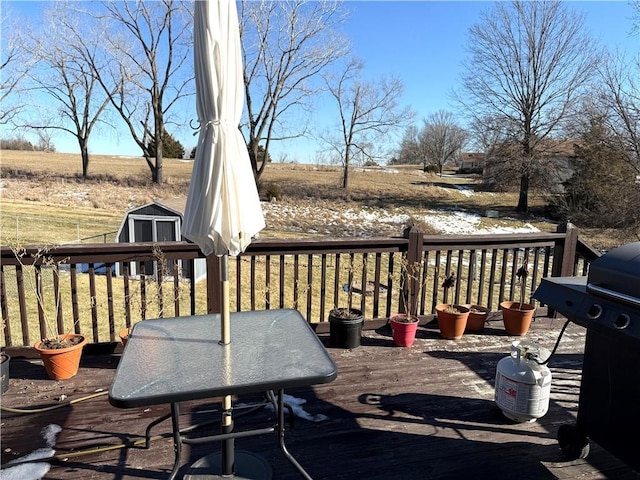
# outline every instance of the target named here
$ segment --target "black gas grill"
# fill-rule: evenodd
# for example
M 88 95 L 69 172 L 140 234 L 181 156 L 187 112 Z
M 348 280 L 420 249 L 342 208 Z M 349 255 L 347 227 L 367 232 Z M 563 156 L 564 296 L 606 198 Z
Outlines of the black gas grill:
M 563 425 L 558 432 L 558 441 L 566 456 L 573 459 L 586 457 L 589 451 L 589 438 L 635 469 L 640 472 L 640 242 L 635 242 L 612 250 L 592 263 L 587 277 L 560 277 L 544 278 L 534 294 L 535 298 L 574 322 L 587 328 L 577 420 L 576 425 Z

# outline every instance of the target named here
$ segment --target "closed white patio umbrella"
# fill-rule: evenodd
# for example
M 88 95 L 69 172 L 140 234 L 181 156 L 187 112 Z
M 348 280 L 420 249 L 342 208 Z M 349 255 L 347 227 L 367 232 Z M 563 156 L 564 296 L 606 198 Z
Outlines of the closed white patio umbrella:
M 196 88 L 196 104 L 200 130 L 183 223 L 183 235 L 198 245 L 204 254 L 221 257 L 221 344 L 228 346 L 231 341 L 229 318 L 228 271 L 227 255 L 236 256 L 245 250 L 255 235 L 266 226 L 246 146 L 239 129 L 244 101 L 243 71 L 237 11 L 234 0 L 197 0 L 194 6 L 194 57 Z M 222 476 L 234 475 L 233 441 L 223 441 Z M 231 397 L 224 397 L 223 431 L 231 431 Z
M 184 217 L 183 233 L 185 237 L 198 244 L 205 255 L 214 254 L 218 256 L 228 255 L 235 256 L 244 251 L 251 241 L 252 237 L 265 227 L 264 219 L 245 143 L 238 128 L 244 103 L 243 71 L 237 13 L 235 2 L 228 0 L 195 1 L 194 24 L 194 55 L 196 90 L 196 103 L 200 129 L 195 159 Z
M 222 258 L 224 275 L 227 255 L 236 256 L 245 250 L 254 235 L 264 228 L 265 222 L 251 167 L 246 145 L 238 127 L 240 122 L 244 100 L 240 37 L 235 2 L 228 0 L 206 0 L 195 2 L 194 21 L 194 57 L 196 88 L 196 102 L 200 131 L 184 217 L 183 234 L 186 238 L 198 244 L 204 255 L 214 254 Z M 228 299 L 221 302 L 223 318 L 223 343 L 229 343 L 228 314 Z

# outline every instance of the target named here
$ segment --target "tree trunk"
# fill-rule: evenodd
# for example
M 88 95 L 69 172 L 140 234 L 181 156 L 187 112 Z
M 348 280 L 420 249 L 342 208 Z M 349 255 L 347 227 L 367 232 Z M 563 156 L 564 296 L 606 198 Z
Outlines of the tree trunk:
M 345 156 L 345 160 L 344 164 L 343 175 L 342 188 L 347 189 L 349 185 L 349 159 L 350 161 L 348 149 L 347 152 Z
M 348 165 L 345 164 L 343 172 L 343 178 L 342 187 L 345 189 L 347 189 L 349 185 L 349 169 Z
M 521 176 L 520 181 L 520 185 L 519 198 L 517 207 L 517 211 L 523 213 L 528 213 L 528 202 L 529 180 L 529 172 L 524 172 Z
M 268 152 L 269 151 L 265 150 L 262 165 L 258 166 L 259 158 L 259 148 L 257 143 L 253 143 L 250 139 L 248 145 L 247 143 L 248 155 L 250 160 L 251 166 L 256 184 L 257 185 L 262 174 L 266 166 L 268 156 Z
M 163 181 L 163 174 L 162 169 L 163 159 L 161 150 L 161 146 L 156 153 L 155 161 L 155 165 L 152 169 L 152 176 L 154 184 L 162 185 Z
M 266 149 L 264 152 L 264 157 L 262 163 L 258 169 L 254 176 L 257 184 L 263 173 L 265 169 L 268 162 L 268 152 Z
M 258 171 L 257 158 L 257 147 L 250 139 L 247 145 L 248 153 L 251 165 L 254 174 L 254 178 L 256 176 Z
M 155 184 L 162 185 L 163 181 L 163 168 L 162 170 L 163 160 L 164 125 L 164 124 L 160 107 L 156 108 L 154 125 L 156 142 L 155 143 L 156 150 L 155 157 L 155 165 L 152 171 L 153 183 Z
M 82 163 L 82 175 L 84 179 L 88 179 L 88 175 L 89 157 L 88 150 L 86 141 L 81 141 L 80 143 L 80 147 Z

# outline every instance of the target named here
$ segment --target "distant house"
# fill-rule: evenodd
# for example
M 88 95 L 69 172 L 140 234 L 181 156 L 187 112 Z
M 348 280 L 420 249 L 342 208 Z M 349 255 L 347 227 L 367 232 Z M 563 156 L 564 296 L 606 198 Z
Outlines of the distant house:
M 575 158 L 575 146 L 581 142 L 571 139 L 567 140 L 545 139 L 536 146 L 538 153 L 535 164 L 529 165 L 530 179 L 530 187 L 543 189 L 553 193 L 561 193 L 564 189 L 563 185 L 574 173 L 573 159 Z M 483 182 L 488 189 L 507 190 L 518 186 L 520 182 L 520 176 L 517 169 L 517 163 L 512 160 L 518 156 L 518 147 L 512 144 L 500 146 L 494 149 L 494 153 L 487 156 L 483 173 Z
M 486 154 L 479 152 L 463 152 L 460 157 L 459 168 L 460 173 L 470 172 L 474 172 L 481 173 L 484 167 L 486 159 Z
M 125 215 L 116 236 L 117 243 L 180 241 L 184 240 L 181 231 L 183 216 L 181 211 L 156 202 L 152 202 L 129 210 Z M 205 277 L 206 272 L 206 264 L 204 259 L 195 259 L 194 264 L 195 281 Z M 156 276 L 158 272 L 158 261 L 145 262 L 145 274 Z M 129 275 L 139 275 L 141 270 L 139 262 L 131 262 L 129 268 Z M 182 277 L 191 278 L 191 264 L 179 264 L 182 271 Z M 116 274 L 121 275 L 122 265 L 118 264 L 116 268 Z

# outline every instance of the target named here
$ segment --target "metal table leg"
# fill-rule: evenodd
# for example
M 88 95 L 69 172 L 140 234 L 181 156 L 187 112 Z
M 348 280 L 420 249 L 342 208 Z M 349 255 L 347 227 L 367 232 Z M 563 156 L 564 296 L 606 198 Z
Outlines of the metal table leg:
M 313 480 L 311 477 L 291 454 L 286 447 L 284 438 L 285 432 L 284 411 L 285 407 L 284 400 L 284 390 L 278 390 L 277 399 L 278 432 L 280 449 L 289 461 L 306 480 Z M 290 414 L 292 414 L 291 409 L 290 410 Z
M 173 480 L 176 476 L 181 463 L 181 459 L 182 445 L 181 435 L 179 427 L 179 403 L 171 403 L 171 414 L 173 434 L 174 450 L 174 465 L 168 480 Z
M 256 480 L 272 480 L 272 468 L 264 458 L 251 452 L 235 449 L 234 439 L 272 433 L 276 430 L 274 426 L 264 428 L 235 432 L 231 417 L 231 411 L 224 411 L 223 415 L 228 415 L 230 420 L 227 425 L 222 424 L 221 433 L 199 438 L 190 438 L 180 437 L 180 442 L 191 445 L 196 445 L 214 442 L 222 442 L 221 452 L 208 455 L 194 462 L 185 474 L 184 480 L 212 480 L 217 479 Z
M 244 432 L 229 432 L 197 439 L 187 439 L 182 437 L 179 426 L 179 403 L 171 403 L 171 415 L 174 447 L 174 466 L 167 480 L 174 480 L 181 465 L 182 443 L 195 444 L 208 443 L 214 440 L 223 441 L 233 438 L 258 435 L 273 432 L 273 427 Z M 275 399 L 272 391 L 267 392 L 267 396 L 275 405 L 277 417 L 277 431 L 280 449 L 289 462 L 293 465 L 305 480 L 313 480 L 312 478 L 288 450 L 285 443 L 285 421 L 284 414 L 285 408 L 289 410 L 289 414 L 293 415 L 292 408 L 284 403 L 284 390 L 278 390 Z M 201 478 L 222 478 L 213 472 L 221 472 L 222 459 L 218 454 L 206 457 L 195 463 L 186 477 L 191 478 L 189 474 L 197 472 L 206 476 Z M 240 452 L 251 465 L 251 470 L 256 470 L 252 473 L 260 472 L 261 478 L 271 478 L 267 466 L 261 458 L 248 452 Z M 235 478 L 245 478 L 241 474 Z M 160 419 L 154 423 L 159 423 Z
M 145 449 L 150 449 L 151 437 L 151 431 L 153 427 L 165 421 L 166 419 L 171 418 L 171 413 L 164 415 L 155 420 L 151 422 L 150 422 L 145 431 Z

